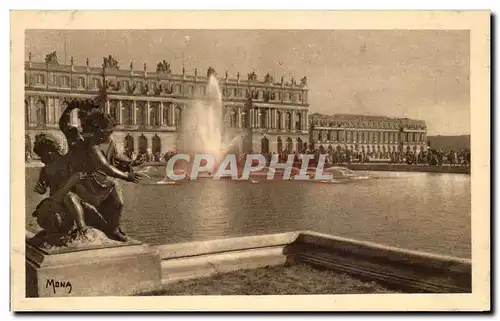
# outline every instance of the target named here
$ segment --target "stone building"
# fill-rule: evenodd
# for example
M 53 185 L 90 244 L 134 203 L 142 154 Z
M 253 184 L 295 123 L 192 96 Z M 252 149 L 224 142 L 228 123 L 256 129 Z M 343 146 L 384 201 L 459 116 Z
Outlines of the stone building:
M 25 64 L 25 128 L 26 150 L 31 150 L 36 135 L 43 132 L 49 132 L 61 138 L 64 150 L 67 146 L 64 138 L 58 129 L 58 119 L 65 107 L 64 100 L 77 98 L 95 98 L 103 85 L 107 86 L 107 99 L 103 109 L 117 120 L 118 126 L 113 135 L 120 152 L 131 151 L 138 153 L 177 151 L 180 129 L 186 109 L 197 99 L 203 99 L 206 92 L 208 78 L 212 74 L 216 75 L 214 68 L 209 68 L 205 74 L 199 74 L 196 69 L 189 75 L 183 67 L 180 74 L 173 73 L 168 62 L 162 61 L 157 64 L 156 71 L 148 71 L 145 63 L 142 70 L 136 70 L 131 62 L 129 68 L 122 69 L 112 56 L 105 57 L 102 67 L 91 67 L 87 58 L 85 65 L 77 65 L 72 57 L 67 65 L 58 63 L 56 51 L 46 55 L 45 62 L 35 62 L 31 60 L 31 53 Z M 268 74 L 260 80 L 254 72 L 244 77 L 229 78 L 227 72 L 222 76 L 217 76 L 223 99 L 226 132 L 243 137 L 236 147 L 240 152 L 270 152 L 288 149 L 293 152 L 308 141 L 308 114 L 309 110 L 307 81 L 305 77 L 298 81 L 285 82 L 282 77 L 280 81 L 276 81 Z M 73 119 L 77 124 L 76 111 Z
M 416 152 L 425 149 L 427 145 L 427 128 L 424 121 L 405 118 L 393 118 L 381 116 L 355 115 L 344 114 L 324 115 L 316 113 L 310 115 L 309 119 L 310 131 L 310 142 L 317 148 L 358 151 L 376 155 L 382 157 L 387 157 L 389 152 L 403 151 L 405 152 L 409 150 Z

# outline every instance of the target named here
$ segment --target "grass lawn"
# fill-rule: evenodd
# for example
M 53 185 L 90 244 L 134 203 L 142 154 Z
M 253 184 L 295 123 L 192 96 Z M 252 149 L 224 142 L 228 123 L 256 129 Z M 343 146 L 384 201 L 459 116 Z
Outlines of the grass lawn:
M 352 294 L 375 293 L 399 293 L 376 282 L 363 281 L 346 274 L 324 269 L 318 269 L 306 264 L 295 264 L 297 265 L 266 267 L 219 274 L 206 278 L 182 281 L 166 285 L 164 289 L 142 295 L 263 295 L 288 295 L 321 294 Z

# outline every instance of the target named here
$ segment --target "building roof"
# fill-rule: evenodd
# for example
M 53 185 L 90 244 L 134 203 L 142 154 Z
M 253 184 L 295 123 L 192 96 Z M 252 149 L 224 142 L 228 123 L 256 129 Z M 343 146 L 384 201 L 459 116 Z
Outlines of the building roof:
M 308 116 L 311 118 L 318 118 L 326 120 L 369 120 L 367 121 L 373 120 L 377 120 L 381 121 L 385 120 L 390 121 L 403 121 L 416 122 L 420 122 L 425 124 L 425 121 L 416 119 L 405 118 L 401 117 L 393 117 L 377 115 L 350 114 L 346 114 L 344 113 L 328 115 L 319 113 L 313 113 Z
M 118 65 L 110 67 L 105 67 L 105 76 L 144 78 L 162 80 L 175 80 L 208 81 L 207 75 L 210 69 L 205 72 L 198 70 L 189 72 L 184 70 L 184 74 L 176 74 L 171 72 L 146 70 L 147 66 L 141 70 L 130 68 L 121 69 Z M 286 88 L 290 90 L 307 90 L 307 80 L 305 76 L 301 81 L 285 82 L 283 79 L 277 83 L 269 74 L 259 80 L 254 72 L 247 75 L 238 74 L 236 78 L 229 78 L 227 71 L 223 77 L 218 77 L 221 84 L 231 84 L 250 85 L 260 87 L 265 87 Z M 37 62 L 29 60 L 25 62 L 25 70 L 36 70 L 53 72 L 72 73 L 78 73 L 97 74 L 102 75 L 103 71 L 103 67 L 85 66 L 70 64 L 61 64 L 56 61 L 48 62 Z

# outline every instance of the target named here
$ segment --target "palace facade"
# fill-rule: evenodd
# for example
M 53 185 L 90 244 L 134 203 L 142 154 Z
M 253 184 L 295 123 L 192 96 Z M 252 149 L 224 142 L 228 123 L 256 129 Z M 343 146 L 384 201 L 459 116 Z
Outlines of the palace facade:
M 293 79 L 289 82 L 275 80 L 268 74 L 260 80 L 254 72 L 243 79 L 239 74 L 234 78 L 229 78 L 227 72 L 224 77 L 217 76 L 213 68 L 208 68 L 206 74 L 200 75 L 196 68 L 193 74 L 187 74 L 183 67 L 180 74 L 172 73 L 169 62 L 163 61 L 158 63 L 154 72 L 148 71 L 145 63 L 142 70 L 134 69 L 132 62 L 127 70 L 120 68 L 117 61 L 111 56 L 105 57 L 102 67 L 91 67 L 87 58 L 85 65 L 77 65 L 72 57 L 69 66 L 58 62 L 56 52 L 47 54 L 44 62 L 35 62 L 31 60 L 31 53 L 25 64 L 25 128 L 26 150 L 32 151 L 35 136 L 46 131 L 60 138 L 64 151 L 67 147 L 65 138 L 58 128 L 58 119 L 66 106 L 64 100 L 96 98 L 102 87 L 106 85 L 107 99 L 103 109 L 117 120 L 117 128 L 113 135 L 119 152 L 152 153 L 163 153 L 177 150 L 183 137 L 180 130 L 186 110 L 196 100 L 202 99 L 206 94 L 208 78 L 212 75 L 216 75 L 221 89 L 224 108 L 224 121 L 226 133 L 242 137 L 234 148 L 241 152 L 272 152 L 300 150 L 308 141 L 308 114 L 309 110 L 307 80 L 304 76 L 298 83 Z M 73 118 L 74 124 L 79 124 L 75 112 Z
M 324 115 L 315 113 L 310 115 L 310 142 L 317 148 L 357 151 L 375 155 L 381 158 L 387 157 L 390 152 L 406 152 L 410 150 L 416 152 L 426 149 L 427 143 L 427 127 L 424 121 L 405 118 L 393 118 L 381 116 L 356 115 L 344 114 Z

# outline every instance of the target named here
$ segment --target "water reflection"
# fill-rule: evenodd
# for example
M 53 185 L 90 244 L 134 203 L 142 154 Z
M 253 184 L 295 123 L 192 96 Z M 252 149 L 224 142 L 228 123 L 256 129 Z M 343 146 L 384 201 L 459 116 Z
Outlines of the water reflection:
M 216 181 L 208 179 L 173 185 L 143 185 L 123 184 L 126 206 L 123 223 L 128 234 L 151 244 L 162 244 L 236 236 L 262 234 L 306 229 L 406 248 L 470 258 L 470 218 L 471 211 L 470 176 L 458 174 L 372 172 L 366 174 L 378 178 L 335 184 L 326 184 L 307 182 L 260 181 L 257 185 L 246 182 Z M 32 190 L 37 173 L 33 172 L 27 178 L 27 208 L 34 208 L 39 199 Z
M 184 219 L 185 224 L 189 226 L 191 237 L 195 239 L 212 238 L 222 235 L 226 235 L 231 234 L 231 228 L 235 223 L 236 212 L 230 210 L 229 199 L 230 196 L 228 183 L 224 181 L 212 181 L 204 178 L 203 180 L 193 181 L 189 184 L 196 184 L 203 185 L 199 188 L 199 192 L 189 201 L 199 205 L 192 208 L 191 213 L 187 210 L 190 215 L 188 219 Z

